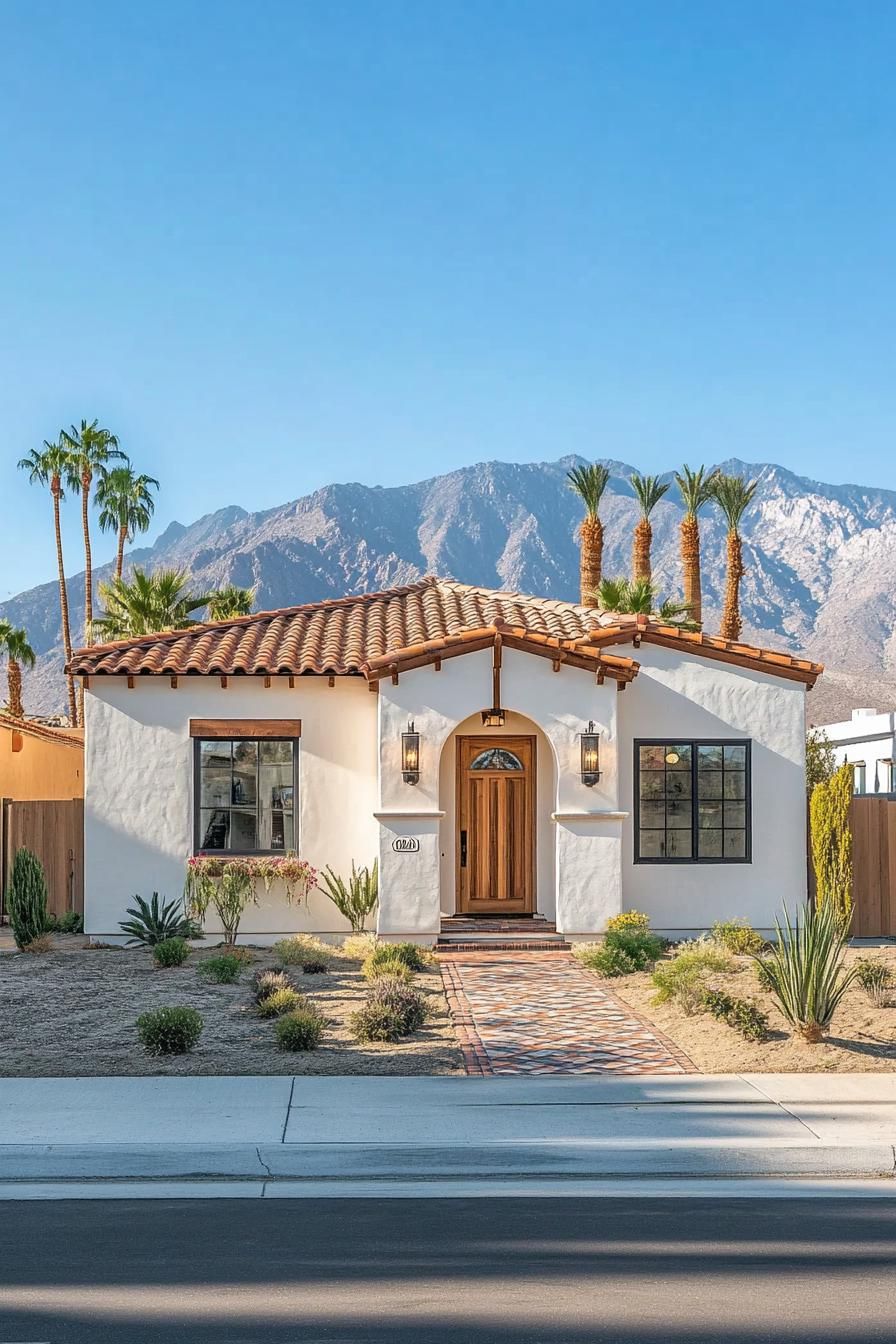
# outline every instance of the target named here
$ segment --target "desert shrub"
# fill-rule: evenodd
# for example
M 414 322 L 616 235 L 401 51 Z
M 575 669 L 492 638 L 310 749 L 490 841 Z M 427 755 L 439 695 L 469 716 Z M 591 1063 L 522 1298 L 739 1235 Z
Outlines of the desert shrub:
M 206 979 L 214 983 L 227 984 L 235 982 L 239 978 L 244 964 L 242 959 L 229 953 L 218 956 L 210 957 L 201 962 L 198 968 L 200 974 Z
M 83 934 L 83 918 L 82 913 L 72 910 L 63 913 L 57 920 L 58 928 L 58 932 L 66 934 Z
M 713 940 L 732 954 L 741 955 L 753 955 L 762 951 L 766 942 L 747 920 L 736 919 L 716 923 L 712 926 L 711 935 Z
M 328 972 L 330 968 L 329 962 L 321 960 L 308 960 L 302 966 L 302 970 L 304 974 L 318 974 Z
M 703 993 L 703 1007 L 714 1016 L 724 1021 L 748 1040 L 759 1042 L 766 1040 L 768 1036 L 768 1017 L 757 1006 L 746 1000 L 734 997 L 718 990 L 706 989 Z
M 21 949 L 33 943 L 45 934 L 48 922 L 47 901 L 47 886 L 43 866 L 35 855 L 26 848 L 19 848 L 14 856 L 11 880 L 7 895 L 7 906 L 16 946 Z
M 275 1028 L 277 1043 L 280 1049 L 291 1051 L 313 1050 L 319 1045 L 327 1022 L 317 1009 L 312 1007 L 300 1007 L 281 1017 L 277 1022 Z
M 225 955 L 233 958 L 245 965 L 253 963 L 256 959 L 256 954 L 252 949 L 244 945 L 232 945 L 222 944 L 227 950 Z
M 159 892 L 153 892 L 151 901 L 147 902 L 137 894 L 134 898 L 137 907 L 127 909 L 127 914 L 133 917 L 129 920 L 121 921 L 119 926 L 123 932 L 130 935 L 129 942 L 152 946 L 172 938 L 186 939 L 193 935 L 193 927 L 180 902 L 174 901 L 167 903 L 160 902 Z
M 688 962 L 682 962 L 678 957 L 668 963 L 657 967 L 653 972 L 652 979 L 656 991 L 652 1001 L 657 1004 L 673 1001 L 688 1016 L 694 1015 L 700 1008 L 705 987 L 705 971 L 700 965 Z
M 186 1006 L 167 1006 L 142 1014 L 137 1020 L 137 1029 L 140 1040 L 147 1052 L 153 1055 L 182 1054 L 192 1049 L 198 1042 L 203 1026 L 202 1016 L 193 1008 Z
M 274 951 L 279 961 L 284 965 L 304 966 L 306 962 L 324 962 L 330 964 L 331 952 L 327 945 L 309 935 L 297 935 L 290 938 L 281 940 L 275 944 Z
M 430 963 L 431 959 L 426 950 L 410 942 L 401 943 L 379 943 L 368 956 L 363 964 L 362 972 L 367 980 L 375 980 L 379 975 L 402 974 L 398 968 L 404 967 L 411 973 L 425 969 Z
M 182 965 L 190 953 L 190 948 L 184 938 L 174 937 L 153 945 L 153 956 L 158 968 L 170 968 Z
M 50 938 L 47 934 L 42 934 L 28 943 L 23 945 L 19 950 L 24 953 L 39 954 L 49 952 L 52 948 L 52 944 Z
M 833 898 L 818 906 L 806 905 L 792 924 L 785 906 L 783 928 L 776 919 L 777 940 L 769 955 L 762 959 L 762 973 L 784 1016 L 808 1043 L 819 1043 L 828 1030 L 834 1014 L 845 992 L 856 976 L 856 967 L 848 970 L 843 965 L 848 932 L 843 920 L 843 908 Z
M 606 977 L 612 978 L 635 973 L 649 968 L 661 954 L 663 946 L 662 940 L 642 929 L 613 929 L 609 928 L 603 943 L 581 945 L 576 949 L 575 954 L 580 963 Z
M 375 859 L 372 868 L 363 867 L 358 870 L 352 861 L 351 875 L 347 883 L 328 866 L 322 872 L 322 883 L 319 887 L 329 898 L 343 917 L 348 920 L 354 933 L 362 932 L 367 919 L 376 908 L 378 897 L 378 863 Z
M 416 988 L 401 977 L 383 974 L 372 983 L 365 1005 L 350 1017 L 350 1026 L 358 1039 L 364 1041 L 393 1041 L 419 1030 L 429 1016 L 425 998 Z
M 367 932 L 347 936 L 338 950 L 338 954 L 350 960 L 362 962 L 373 952 L 377 945 L 377 939 L 375 934 Z
M 259 1016 L 266 1018 L 278 1017 L 303 1007 L 307 1006 L 307 999 L 292 987 L 287 985 L 274 990 L 257 1004 L 257 1009 Z
M 283 971 L 269 970 L 263 970 L 255 973 L 252 980 L 252 992 L 255 1003 L 259 1004 L 277 990 L 292 988 L 287 976 Z
M 647 933 L 651 924 L 648 914 L 634 910 L 629 910 L 614 916 L 607 922 L 607 932 L 621 932 L 628 933 L 632 932 Z
M 889 968 L 884 962 L 871 959 L 860 959 L 855 964 L 855 977 L 871 1002 L 878 1007 L 884 1007 L 888 1004 L 892 987 L 892 981 Z

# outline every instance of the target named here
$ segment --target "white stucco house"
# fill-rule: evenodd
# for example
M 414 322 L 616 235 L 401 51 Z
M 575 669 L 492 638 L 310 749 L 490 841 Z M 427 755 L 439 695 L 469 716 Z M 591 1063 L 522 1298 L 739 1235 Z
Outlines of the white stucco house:
M 831 744 L 837 765 L 850 764 L 853 768 L 854 790 L 857 795 L 896 795 L 896 713 L 869 708 L 854 708 L 850 719 L 820 726 L 819 730 Z
M 767 930 L 785 898 L 791 908 L 805 896 L 805 696 L 822 669 L 807 660 L 576 605 L 429 578 L 392 590 L 317 603 L 79 650 L 70 665 L 85 687 L 85 925 L 94 938 L 113 939 L 133 893 L 179 896 L 190 855 L 297 852 L 315 866 L 348 873 L 351 863 L 380 863 L 379 934 L 433 944 L 452 920 L 516 920 L 521 931 L 545 921 L 568 940 L 593 939 L 621 909 L 643 909 L 657 929 L 680 934 L 705 929 L 718 919 L 743 916 Z M 316 890 L 305 903 L 288 905 L 275 886 L 243 919 L 241 938 L 264 942 L 301 929 L 332 938 L 347 930 L 331 903 Z

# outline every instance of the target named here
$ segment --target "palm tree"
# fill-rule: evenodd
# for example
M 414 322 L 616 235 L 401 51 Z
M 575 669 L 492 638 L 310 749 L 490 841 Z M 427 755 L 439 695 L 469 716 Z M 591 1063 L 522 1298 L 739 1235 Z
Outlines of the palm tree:
M 208 605 L 213 595 L 208 593 L 195 594 L 188 589 L 189 576 L 185 570 L 159 569 L 150 574 L 136 567 L 129 579 L 117 578 L 99 584 L 100 594 L 106 610 L 94 621 L 94 630 L 106 640 L 122 639 L 194 626 L 193 613 Z
M 729 640 L 739 640 L 742 626 L 739 606 L 740 583 L 744 573 L 740 527 L 743 516 L 753 499 L 758 485 L 758 480 L 747 481 L 742 477 L 720 473 L 713 482 L 712 497 L 724 515 L 728 527 L 727 540 L 727 568 L 725 597 L 721 633 L 722 637 Z
M 645 579 L 649 582 L 652 576 L 651 560 L 652 532 L 650 521 L 650 515 L 657 504 L 670 488 L 670 482 L 662 483 L 657 476 L 642 476 L 635 472 L 631 478 L 631 483 L 641 508 L 641 516 L 634 530 L 633 547 L 633 580 Z
M 67 476 L 70 463 L 67 449 L 61 438 L 58 443 L 44 441 L 42 450 L 34 449 L 17 463 L 19 469 L 28 471 L 30 482 L 49 487 L 53 504 L 62 632 L 66 665 L 70 662 L 72 654 L 70 620 L 64 564 L 60 516 L 60 504 L 64 498 L 63 477 Z M 74 678 L 67 675 L 69 717 L 72 725 L 77 727 L 78 717 Z
M 0 619 L 0 654 L 5 654 L 7 659 L 8 698 L 7 713 L 12 717 L 20 720 L 25 717 L 22 700 L 22 666 L 33 667 L 36 661 L 36 656 L 28 640 L 26 630 L 14 627 L 8 620 Z
M 684 629 L 694 629 L 694 623 L 690 618 L 690 610 L 687 604 L 670 599 L 660 600 L 655 587 L 650 580 L 641 579 L 632 581 L 626 578 L 604 579 L 600 585 L 599 604 L 602 610 L 621 614 L 635 614 L 655 617 L 667 624 L 675 624 Z
M 712 497 L 712 488 L 718 471 L 709 472 L 702 466 L 693 472 L 685 463 L 681 472 L 673 473 L 686 510 L 680 524 L 680 543 L 684 582 L 684 599 L 690 610 L 692 620 L 698 628 L 702 625 L 702 599 L 701 554 L 698 512 Z
M 90 422 L 82 419 L 79 429 L 73 424 L 68 431 L 62 430 L 62 439 L 70 458 L 70 466 L 66 482 L 72 490 L 80 493 L 85 556 L 85 643 L 90 643 L 93 614 L 92 591 L 92 566 L 89 521 L 90 492 L 94 474 L 111 461 L 124 459 L 125 454 L 119 450 L 117 437 L 108 430 L 99 426 L 97 420 Z
M 233 584 L 228 584 L 209 595 L 207 617 L 209 621 L 225 621 L 231 618 L 250 614 L 255 601 L 255 588 L 243 588 Z
M 610 477 L 609 468 L 596 463 L 575 467 L 566 473 L 569 485 L 579 496 L 585 505 L 586 513 L 580 527 L 580 602 L 586 606 L 597 606 L 601 578 L 603 542 L 603 526 L 598 513 L 602 497 Z
M 133 540 L 136 532 L 146 532 L 149 528 L 154 510 L 153 488 L 158 489 L 160 482 L 150 476 L 136 473 L 126 456 L 122 465 L 109 468 L 101 468 L 96 490 L 96 500 L 100 508 L 99 523 L 101 530 L 117 532 L 118 542 L 115 572 L 115 579 L 122 575 L 125 542 Z

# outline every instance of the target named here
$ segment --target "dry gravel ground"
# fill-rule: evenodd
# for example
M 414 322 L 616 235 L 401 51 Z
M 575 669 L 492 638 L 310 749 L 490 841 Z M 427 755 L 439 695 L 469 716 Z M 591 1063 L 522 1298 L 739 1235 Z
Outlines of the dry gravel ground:
M 647 973 L 602 982 L 641 1015 L 652 1021 L 687 1054 L 699 1071 L 707 1073 L 750 1072 L 892 1072 L 896 1067 L 896 945 L 878 948 L 849 949 L 846 964 L 852 964 L 857 957 L 883 960 L 889 964 L 894 985 L 887 1008 L 875 1007 L 855 981 L 848 990 L 833 1020 L 830 1036 L 823 1044 L 810 1045 L 794 1035 L 768 992 L 760 988 L 751 959 L 736 957 L 734 973 L 711 975 L 707 982 L 731 995 L 752 1001 L 770 1016 L 771 1039 L 763 1043 L 749 1042 L 733 1029 L 706 1013 L 687 1018 L 674 1004 L 652 1005 L 655 990 Z
M 321 1047 L 311 1052 L 284 1052 L 276 1047 L 273 1021 L 259 1019 L 252 1009 L 249 981 L 254 970 L 277 965 L 270 949 L 255 949 L 255 960 L 233 985 L 211 984 L 197 972 L 199 964 L 222 949 L 196 950 L 182 967 L 159 970 L 147 950 L 87 949 L 84 938 L 56 936 L 51 952 L 39 955 L 0 952 L 0 1022 L 2 1029 L 0 1076 L 201 1075 L 304 1074 L 447 1074 L 463 1072 L 462 1059 L 448 1014 L 437 967 L 420 974 L 417 981 L 429 1000 L 431 1016 L 424 1029 L 400 1043 L 361 1045 L 353 1040 L 347 1026 L 348 1015 L 363 1003 L 366 989 L 359 963 L 339 959 L 326 974 L 306 975 L 296 966 L 287 971 L 293 984 L 319 1007 L 329 1022 Z M 138 1041 L 135 1024 L 141 1012 L 166 1005 L 191 1005 L 203 1015 L 204 1029 L 197 1048 L 184 1056 L 149 1057 Z

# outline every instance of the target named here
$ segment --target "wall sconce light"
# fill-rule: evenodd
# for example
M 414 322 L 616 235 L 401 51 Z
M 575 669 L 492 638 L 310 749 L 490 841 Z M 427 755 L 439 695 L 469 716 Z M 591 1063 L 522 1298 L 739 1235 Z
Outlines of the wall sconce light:
M 497 706 L 490 709 L 481 711 L 482 722 L 484 727 L 504 727 L 505 723 L 505 711 Z
M 420 735 L 415 730 L 413 719 L 409 720 L 407 730 L 401 734 L 401 746 L 402 776 L 405 783 L 413 785 L 418 784 L 420 775 Z
M 599 732 L 595 730 L 594 721 L 589 721 L 588 728 L 586 732 L 580 734 L 581 754 L 581 779 L 583 784 L 588 787 L 592 787 L 600 780 L 599 755 Z

